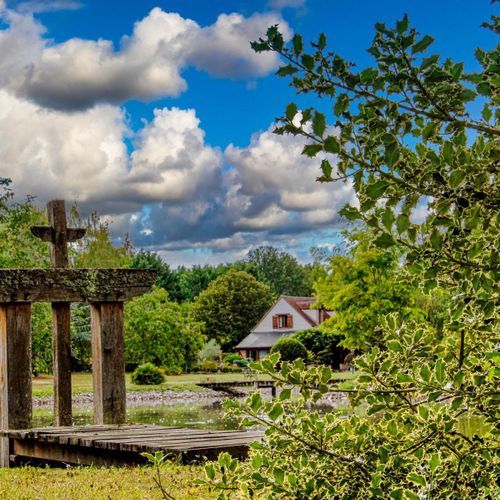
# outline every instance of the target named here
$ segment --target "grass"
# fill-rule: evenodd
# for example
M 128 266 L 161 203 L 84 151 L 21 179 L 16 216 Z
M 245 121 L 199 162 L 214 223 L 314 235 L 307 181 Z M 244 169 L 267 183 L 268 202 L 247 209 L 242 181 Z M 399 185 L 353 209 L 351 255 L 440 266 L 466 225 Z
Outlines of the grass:
M 195 384 L 205 382 L 219 382 L 240 381 L 249 380 L 249 375 L 242 373 L 224 373 L 204 374 L 190 373 L 179 375 L 167 376 L 165 383 L 160 385 L 148 386 L 135 385 L 131 381 L 131 375 L 126 373 L 126 388 L 127 392 L 140 391 L 184 391 L 182 390 L 196 391 L 205 390 Z M 74 373 L 72 376 L 72 386 L 74 395 L 93 392 L 92 379 L 91 373 Z M 52 376 L 48 375 L 42 375 L 33 379 L 33 396 L 38 397 L 44 397 L 53 395 Z M 343 380 L 351 380 L 356 377 L 356 374 L 351 372 L 334 373 L 336 379 Z M 261 376 L 252 376 L 252 380 L 268 380 L 268 377 L 260 375 Z
M 31 499 L 44 500 L 67 499 L 78 500 L 125 499 L 129 500 L 142 499 L 161 499 L 162 495 L 153 481 L 154 470 L 148 467 L 112 468 L 79 467 L 66 469 L 48 469 L 28 467 L 21 468 L 0 469 L 0 499 Z M 206 487 L 194 484 L 195 480 L 205 477 L 201 466 L 191 466 L 169 465 L 162 468 L 162 481 L 167 492 L 177 499 L 184 499 L 201 498 L 206 499 L 215 498 Z

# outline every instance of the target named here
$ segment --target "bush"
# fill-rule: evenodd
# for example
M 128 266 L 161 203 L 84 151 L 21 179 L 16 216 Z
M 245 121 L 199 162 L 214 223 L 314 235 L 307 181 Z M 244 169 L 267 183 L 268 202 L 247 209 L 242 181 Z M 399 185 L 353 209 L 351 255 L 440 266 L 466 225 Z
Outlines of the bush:
M 165 379 L 160 369 L 151 363 L 146 363 L 141 365 L 136 368 L 132 375 L 132 383 L 139 385 L 157 385 L 163 383 Z
M 340 365 L 349 351 L 339 345 L 341 338 L 331 332 L 325 332 L 318 328 L 313 328 L 299 331 L 293 334 L 292 338 L 301 342 L 310 354 L 312 359 L 310 361 L 317 364 L 324 364 L 332 367 L 338 369 Z
M 217 361 L 213 360 L 205 360 L 201 362 L 200 367 L 201 371 L 204 372 L 217 372 L 219 369 L 219 364 Z
M 205 343 L 202 347 L 198 355 L 200 361 L 205 361 L 209 360 L 212 361 L 216 359 L 219 359 L 222 354 L 222 351 L 220 346 L 215 339 L 211 339 Z
M 179 375 L 183 373 L 183 369 L 177 366 L 172 366 L 170 367 L 165 367 L 163 370 L 166 376 L 167 375 Z
M 281 361 L 293 361 L 299 358 L 303 359 L 305 361 L 308 357 L 308 353 L 306 349 L 303 344 L 299 341 L 290 337 L 286 337 L 279 340 L 271 349 L 271 353 L 279 353 L 281 357 Z
M 243 358 L 243 357 L 236 353 L 232 353 L 225 355 L 223 358 L 223 362 L 236 365 L 241 368 L 247 368 L 249 364 L 249 360 L 247 358 Z
M 237 373 L 242 371 L 241 367 L 237 365 L 232 363 L 224 362 L 221 366 L 221 371 L 224 373 Z

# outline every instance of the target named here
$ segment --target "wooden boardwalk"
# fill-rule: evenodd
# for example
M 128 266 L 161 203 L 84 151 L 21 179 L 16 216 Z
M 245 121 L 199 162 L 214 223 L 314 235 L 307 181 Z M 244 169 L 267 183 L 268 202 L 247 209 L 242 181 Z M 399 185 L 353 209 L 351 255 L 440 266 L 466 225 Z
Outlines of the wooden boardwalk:
M 59 464 L 109 466 L 142 464 L 148 462 L 140 453 L 162 451 L 184 463 L 216 458 L 220 452 L 225 451 L 236 457 L 245 458 L 250 443 L 262 437 L 263 431 L 237 431 L 201 430 L 151 425 L 92 425 L 88 426 L 53 427 L 19 430 L 7 430 L 1 432 L 2 438 L 7 446 L 11 465 L 22 464 Z

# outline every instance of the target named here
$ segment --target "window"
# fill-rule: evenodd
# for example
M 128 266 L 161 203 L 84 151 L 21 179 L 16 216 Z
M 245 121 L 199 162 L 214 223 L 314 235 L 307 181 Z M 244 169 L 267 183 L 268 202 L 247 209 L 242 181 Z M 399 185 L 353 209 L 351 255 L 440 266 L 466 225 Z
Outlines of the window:
M 273 316 L 273 328 L 276 329 L 280 329 L 293 328 L 293 318 L 291 314 L 279 314 Z

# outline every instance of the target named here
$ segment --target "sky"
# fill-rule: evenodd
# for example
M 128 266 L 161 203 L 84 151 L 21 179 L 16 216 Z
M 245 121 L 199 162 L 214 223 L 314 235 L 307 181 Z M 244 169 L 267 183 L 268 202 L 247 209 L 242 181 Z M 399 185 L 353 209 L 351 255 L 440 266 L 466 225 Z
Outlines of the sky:
M 77 202 L 83 215 L 95 211 L 110 222 L 114 238 L 128 234 L 135 247 L 158 251 L 171 266 L 226 262 L 241 259 L 253 247 L 269 244 L 291 252 L 305 263 L 311 246 L 330 246 L 339 241 L 339 233 L 345 225 L 337 213 L 347 203 L 356 203 L 351 184 L 318 184 L 319 161 L 302 157 L 303 138 L 273 135 L 273 124 L 292 100 L 302 108 L 319 103 L 296 96 L 285 80 L 274 75 L 281 62 L 274 53 L 256 54 L 250 48 L 249 42 L 263 36 L 269 26 L 278 24 L 286 39 L 299 32 L 309 41 L 324 31 L 330 47 L 363 68 L 372 62 L 365 49 L 370 46 L 376 21 L 392 24 L 406 12 L 419 32 L 435 36 L 434 51 L 465 63 L 467 71 L 478 69 L 473 53 L 477 46 L 490 47 L 497 43 L 492 33 L 479 26 L 499 9 L 488 0 L 107 0 L 0 0 L 0 177 L 10 177 L 17 200 L 32 195 L 40 205 L 55 197 Z

